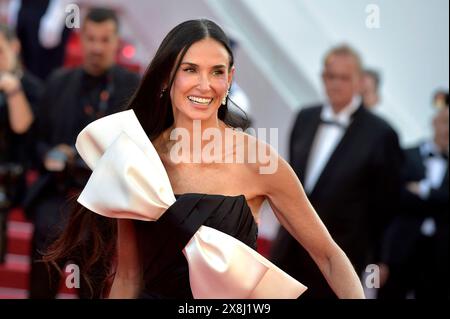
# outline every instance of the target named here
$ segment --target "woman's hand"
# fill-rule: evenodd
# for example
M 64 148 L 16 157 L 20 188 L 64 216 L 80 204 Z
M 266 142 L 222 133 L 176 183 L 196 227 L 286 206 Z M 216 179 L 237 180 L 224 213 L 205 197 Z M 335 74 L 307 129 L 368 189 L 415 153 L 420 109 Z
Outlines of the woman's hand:
M 21 84 L 19 79 L 13 74 L 8 72 L 3 72 L 5 73 L 0 73 L 0 91 L 3 91 L 7 97 L 8 96 L 15 91 L 21 88 Z

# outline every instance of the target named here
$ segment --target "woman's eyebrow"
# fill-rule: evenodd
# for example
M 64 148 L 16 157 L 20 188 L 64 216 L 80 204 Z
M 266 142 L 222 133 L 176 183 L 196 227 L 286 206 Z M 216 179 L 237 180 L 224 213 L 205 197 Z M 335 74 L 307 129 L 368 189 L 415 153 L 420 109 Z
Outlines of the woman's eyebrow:
M 194 63 L 190 62 L 182 62 L 181 65 L 182 65 L 186 64 L 191 66 L 194 67 L 198 67 L 198 65 Z M 222 68 L 226 68 L 226 66 L 222 64 L 218 64 L 220 65 L 216 65 L 211 68 L 215 69 Z
M 186 64 L 194 67 L 198 67 L 198 65 L 194 63 L 188 62 L 182 62 L 181 65 Z

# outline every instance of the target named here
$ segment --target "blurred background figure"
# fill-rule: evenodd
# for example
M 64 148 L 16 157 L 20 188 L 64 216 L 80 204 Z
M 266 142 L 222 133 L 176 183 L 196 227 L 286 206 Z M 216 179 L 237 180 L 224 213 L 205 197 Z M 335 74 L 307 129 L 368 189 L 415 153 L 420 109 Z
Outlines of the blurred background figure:
M 400 167 L 402 158 L 397 135 L 393 129 L 383 120 L 367 110 L 363 105 L 360 90 L 362 67 L 360 58 L 356 52 L 347 45 L 333 47 L 325 56 L 322 77 L 328 99 L 323 104 L 302 109 L 298 115 L 293 128 L 290 143 L 290 163 L 301 181 L 312 204 L 337 243 L 349 257 L 358 274 L 362 274 L 367 264 L 379 262 L 379 249 L 384 228 L 395 206 L 400 188 Z M 314 262 L 305 250 L 299 246 L 284 228 L 281 228 L 272 248 L 272 260 L 291 275 L 307 285 L 309 289 L 301 298 L 336 298 L 319 271 L 313 267 Z
M 433 96 L 433 107 L 438 111 L 443 109 L 448 108 L 449 102 L 449 95 L 448 91 L 440 89 L 441 90 L 436 90 L 436 91 Z
M 230 88 L 229 99 L 231 101 L 229 109 L 230 113 L 237 118 L 241 118 L 243 122 L 242 123 L 241 127 L 244 129 L 251 126 L 252 121 L 251 120 L 251 108 L 250 101 L 248 97 L 242 88 L 234 80 Z
M 42 90 L 40 81 L 22 68 L 19 57 L 21 47 L 15 33 L 5 25 L 0 24 L 0 264 L 4 262 L 6 247 L 6 220 L 8 211 L 20 203 L 24 195 L 26 184 L 25 176 L 27 169 L 31 166 L 32 156 L 29 131 L 34 121 L 36 110 L 36 105 Z
M 248 126 L 249 128 L 252 124 L 251 117 L 251 105 L 250 100 L 248 96 L 245 92 L 239 85 L 236 79 L 234 79 L 229 91 L 229 99 L 232 103 L 229 103 L 229 112 L 237 118 L 241 118 L 243 122 L 241 126 L 244 130 Z M 230 45 L 235 55 L 239 47 L 238 42 L 234 39 L 230 37 Z
M 119 42 L 119 21 L 114 11 L 102 8 L 93 8 L 86 15 L 81 31 L 83 58 L 83 65 L 77 68 L 56 70 L 49 78 L 38 115 L 39 132 L 37 152 L 42 164 L 40 177 L 30 190 L 25 202 L 28 215 L 32 218 L 35 226 L 32 247 L 32 264 L 30 278 L 30 298 L 54 298 L 58 292 L 60 277 L 55 268 L 51 268 L 50 277 L 46 265 L 40 261 L 42 254 L 53 241 L 63 227 L 71 208 L 67 201 L 72 196 L 80 193 L 90 174 L 89 170 L 76 152 L 74 146 L 78 133 L 93 120 L 123 110 L 138 84 L 139 76 L 115 64 Z M 81 282 L 80 297 L 85 298 L 88 288 Z
M 381 81 L 379 73 L 377 71 L 370 69 L 365 69 L 363 72 L 362 79 L 361 94 L 363 101 L 365 107 L 371 110 L 376 108 L 381 101 L 380 90 L 380 81 Z
M 449 225 L 448 221 L 449 207 L 449 178 L 448 173 L 449 137 L 449 97 L 448 92 L 439 91 L 434 95 L 433 104 L 437 110 L 432 123 L 434 133 L 432 138 L 405 150 L 406 163 L 403 169 L 403 186 L 400 209 L 398 215 L 389 227 L 383 247 L 383 259 L 385 263 L 384 286 L 380 289 L 378 297 L 382 299 L 403 299 L 407 298 L 425 299 L 449 299 L 449 293 L 448 257 L 449 251 Z
M 62 66 L 64 61 L 65 48 L 69 37 L 70 29 L 66 28 L 65 23 L 66 16 L 65 7 L 70 1 L 64 0 L 14 0 L 10 1 L 9 16 L 10 25 L 15 28 L 17 34 L 23 48 L 22 53 L 22 60 L 26 69 L 44 81 L 52 71 Z

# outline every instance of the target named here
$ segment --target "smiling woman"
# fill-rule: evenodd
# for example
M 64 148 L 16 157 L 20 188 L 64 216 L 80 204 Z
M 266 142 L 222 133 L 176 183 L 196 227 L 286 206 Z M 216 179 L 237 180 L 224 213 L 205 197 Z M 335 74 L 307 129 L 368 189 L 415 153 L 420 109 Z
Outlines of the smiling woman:
M 260 173 L 260 169 L 265 163 L 250 160 L 250 156 L 239 162 L 206 163 L 193 161 L 173 162 L 169 155 L 173 144 L 170 138 L 172 130 L 183 129 L 188 132 L 191 143 L 201 153 L 206 146 L 201 139 L 207 129 L 213 129 L 225 137 L 228 128 L 236 126 L 228 113 L 227 92 L 233 79 L 234 61 L 228 38 L 219 26 L 211 21 L 203 19 L 184 22 L 174 28 L 162 42 L 129 106 L 129 110 L 96 121 L 80 133 L 77 142 L 77 150 L 94 173 L 77 201 L 90 210 L 81 209 L 72 215 L 66 230 L 48 253 L 46 261 L 71 259 L 78 263 L 85 280 L 84 284 L 92 285 L 95 297 L 126 298 L 298 298 L 307 288 L 256 252 L 258 214 L 261 204 L 267 199 L 284 227 L 307 249 L 338 296 L 345 298 L 364 298 L 358 278 L 346 256 L 333 240 L 307 199 L 301 185 L 292 169 L 270 146 L 243 132 L 231 130 L 236 139 L 230 139 L 223 149 L 231 150 L 254 143 L 258 145 L 258 150 L 270 155 L 276 162 L 276 170 L 267 174 Z M 201 134 L 194 134 L 194 124 L 201 121 Z M 109 275 L 113 278 L 112 287 L 105 286 Z
M 175 80 L 170 93 L 173 104 L 173 110 L 176 121 L 175 126 L 185 126 L 183 122 L 192 122 L 192 120 L 202 120 L 204 125 L 213 126 L 217 126 L 218 116 L 217 114 L 222 102 L 226 97 L 231 83 L 234 72 L 234 67 L 232 67 L 230 54 L 220 42 L 210 38 L 207 38 L 193 44 L 186 53 L 175 76 Z

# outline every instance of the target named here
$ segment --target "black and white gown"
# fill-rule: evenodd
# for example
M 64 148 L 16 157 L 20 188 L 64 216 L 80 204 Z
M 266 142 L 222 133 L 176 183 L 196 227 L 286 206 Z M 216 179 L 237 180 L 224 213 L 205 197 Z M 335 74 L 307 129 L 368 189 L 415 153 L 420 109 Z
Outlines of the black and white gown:
M 191 193 L 174 195 L 167 173 L 156 151 L 143 130 L 133 111 L 129 110 L 108 116 L 91 123 L 79 134 L 76 145 L 78 152 L 93 172 L 77 202 L 94 212 L 107 217 L 133 219 L 137 235 L 137 244 L 144 273 L 140 297 L 157 298 L 231 298 L 236 299 L 259 298 L 298 298 L 307 288 L 255 251 L 258 228 L 244 195 L 228 196 L 224 195 Z

